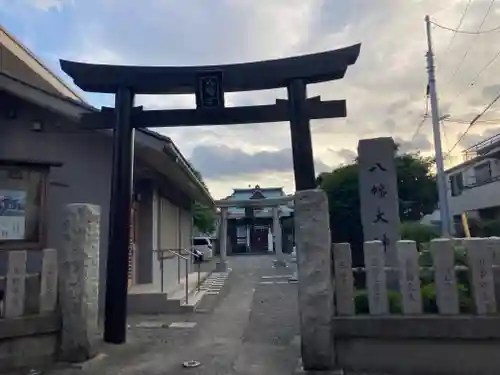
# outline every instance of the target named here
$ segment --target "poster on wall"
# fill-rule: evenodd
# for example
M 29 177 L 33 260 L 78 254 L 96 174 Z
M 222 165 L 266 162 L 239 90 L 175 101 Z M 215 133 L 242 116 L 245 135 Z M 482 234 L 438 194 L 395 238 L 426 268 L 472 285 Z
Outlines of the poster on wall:
M 21 190 L 0 190 L 0 240 L 23 240 L 25 237 L 25 214 L 26 192 Z

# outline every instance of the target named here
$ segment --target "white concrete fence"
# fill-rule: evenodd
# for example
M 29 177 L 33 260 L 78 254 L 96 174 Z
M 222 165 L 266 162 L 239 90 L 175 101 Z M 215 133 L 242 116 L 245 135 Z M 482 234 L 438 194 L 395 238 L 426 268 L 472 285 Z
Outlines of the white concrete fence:
M 27 315 L 28 312 L 26 308 L 27 300 L 26 286 L 28 279 L 39 279 L 40 291 L 38 298 L 37 313 L 44 314 L 54 312 L 57 306 L 57 293 L 58 275 L 57 252 L 55 249 L 46 249 L 42 251 L 42 265 L 40 273 L 28 274 L 26 268 L 28 252 L 24 250 L 14 251 L 9 251 L 7 258 L 7 271 L 6 276 L 0 277 L 4 282 L 4 295 L 0 312 L 0 318 L 17 318 Z
M 438 239 L 431 241 L 429 251 L 432 264 L 422 265 L 422 257 L 413 241 L 397 241 L 397 267 L 385 267 L 384 245 L 379 241 L 365 242 L 364 249 L 366 290 L 355 290 L 355 274 L 361 270 L 352 268 L 350 244 L 336 244 L 332 245 L 333 257 L 332 294 L 334 298 L 334 313 L 331 318 L 332 354 L 336 362 L 333 367 L 353 372 L 366 372 L 394 374 L 431 374 L 457 375 L 496 374 L 500 365 L 500 317 L 498 308 L 500 285 L 500 238 L 472 238 L 468 239 Z M 360 292 L 368 303 L 368 310 L 359 315 L 356 310 L 356 300 L 360 298 Z M 400 282 L 394 290 L 388 289 L 387 276 L 392 271 Z M 426 297 L 428 303 L 432 298 L 438 311 L 424 311 Z M 396 296 L 398 311 L 391 311 L 391 304 Z M 433 295 L 423 293 L 424 288 L 432 285 Z M 461 253 L 461 264 L 457 263 L 456 254 Z
M 430 242 L 431 267 L 422 265 L 420 261 L 421 256 L 414 241 L 397 241 L 398 264 L 396 268 L 385 267 L 384 247 L 381 241 L 371 241 L 364 244 L 365 269 L 353 268 L 350 245 L 346 243 L 333 244 L 333 253 L 336 315 L 343 316 L 355 315 L 355 300 L 357 292 L 354 286 L 354 274 L 361 272 L 366 272 L 366 289 L 370 315 L 390 315 L 389 293 L 399 293 L 402 315 L 418 315 L 424 313 L 421 286 L 422 271 L 427 271 L 432 275 L 436 294 L 436 304 L 440 315 L 455 315 L 460 313 L 460 303 L 457 273 L 462 272 L 469 280 L 474 311 L 479 315 L 496 314 L 498 310 L 495 283 L 499 284 L 500 238 L 471 238 L 469 239 L 436 239 Z M 396 272 L 399 280 L 399 291 L 390 292 L 387 285 L 387 276 L 388 272 Z M 465 249 L 466 266 L 456 264 L 455 249 L 456 245 L 462 245 Z
M 419 253 L 414 241 L 398 241 L 390 264 L 386 262 L 387 255 L 381 241 L 371 241 L 364 244 L 365 269 L 353 269 L 350 244 L 331 244 L 327 198 L 324 191 L 317 189 L 298 192 L 295 197 L 295 228 L 297 252 L 299 306 L 301 338 L 302 370 L 322 372 L 342 370 L 346 373 L 463 375 L 499 374 L 500 365 L 500 316 L 498 307 L 500 287 L 500 238 L 438 239 L 431 241 L 428 254 Z

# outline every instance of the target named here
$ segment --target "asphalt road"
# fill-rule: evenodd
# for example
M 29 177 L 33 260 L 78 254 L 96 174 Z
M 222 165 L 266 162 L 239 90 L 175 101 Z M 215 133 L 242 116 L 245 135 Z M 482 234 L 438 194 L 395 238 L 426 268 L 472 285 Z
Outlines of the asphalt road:
M 291 375 L 296 368 L 300 353 L 297 298 L 297 285 L 288 283 L 286 275 L 293 274 L 293 268 L 272 268 L 273 256 L 256 256 L 229 257 L 231 272 L 220 294 L 207 296 L 196 313 L 187 315 L 135 316 L 129 319 L 130 328 L 128 344 L 119 346 L 100 346 L 103 355 L 79 368 L 59 368 L 44 373 L 52 375 L 85 375 L 89 374 L 110 375 L 175 375 L 183 374 L 196 375 L 263 375 Z M 191 360 L 198 361 L 201 366 L 193 368 L 183 368 L 182 363 Z M 171 322 L 185 323 L 190 328 L 167 328 Z M 149 328 L 144 328 L 144 322 L 149 322 Z

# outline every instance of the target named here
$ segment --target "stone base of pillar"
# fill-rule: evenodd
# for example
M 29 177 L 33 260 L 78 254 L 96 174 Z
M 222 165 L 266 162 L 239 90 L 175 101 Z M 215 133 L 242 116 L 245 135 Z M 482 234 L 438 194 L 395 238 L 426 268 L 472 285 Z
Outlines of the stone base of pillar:
M 299 359 L 299 363 L 298 365 L 293 373 L 293 375 L 345 375 L 345 373 L 342 369 L 324 370 L 304 370 L 301 359 L 300 361 Z
M 228 268 L 228 264 L 227 261 L 220 261 L 216 263 L 215 273 L 216 272 L 227 272 Z
M 299 272 L 295 271 L 288 281 L 291 283 L 295 283 L 298 282 L 298 273 Z

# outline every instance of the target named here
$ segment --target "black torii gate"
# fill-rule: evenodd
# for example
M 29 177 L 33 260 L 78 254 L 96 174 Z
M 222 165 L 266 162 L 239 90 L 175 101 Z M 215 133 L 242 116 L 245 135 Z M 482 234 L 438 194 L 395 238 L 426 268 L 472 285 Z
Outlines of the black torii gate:
M 211 66 L 168 67 L 119 66 L 90 64 L 61 60 L 61 67 L 83 91 L 115 94 L 115 108 L 103 107 L 100 112 L 83 115 L 81 122 L 83 129 L 114 129 L 112 178 L 109 225 L 109 246 L 107 264 L 104 341 L 119 344 L 126 342 L 126 331 L 129 231 L 132 190 L 134 143 L 134 128 L 262 123 L 290 121 L 291 137 L 296 190 L 312 189 L 316 187 L 310 126 L 310 119 L 346 117 L 346 100 L 323 101 L 318 97 L 307 99 L 307 84 L 335 80 L 343 78 L 349 65 L 356 63 L 361 45 L 357 44 L 349 47 L 332 51 L 289 58 L 248 63 Z M 149 110 L 132 106 L 135 94 L 196 94 L 197 109 Z M 225 92 L 237 92 L 271 89 L 286 87 L 288 92 L 288 100 L 276 100 L 276 104 L 238 107 L 224 107 L 224 96 Z

